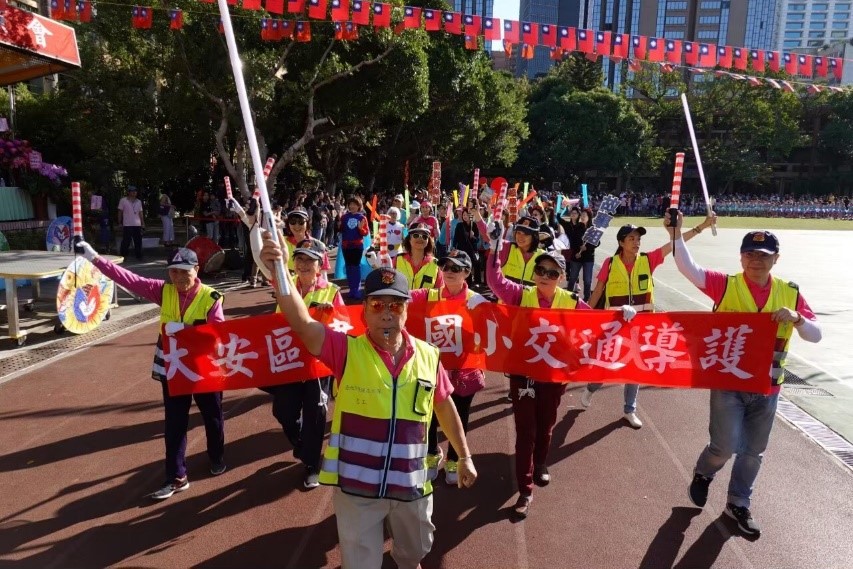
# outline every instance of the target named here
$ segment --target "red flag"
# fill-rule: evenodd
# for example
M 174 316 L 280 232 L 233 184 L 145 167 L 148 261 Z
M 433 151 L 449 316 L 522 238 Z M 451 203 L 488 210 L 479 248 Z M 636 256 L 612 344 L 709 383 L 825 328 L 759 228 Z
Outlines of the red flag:
M 519 26 L 518 21 L 509 20 L 505 20 L 504 23 L 504 35 L 503 35 L 505 42 L 515 43 L 519 43 Z
M 556 47 L 550 47 L 550 59 L 556 61 L 562 60 L 563 56 L 563 49 Z
M 535 51 L 534 46 L 526 43 L 522 43 L 521 57 L 528 60 L 533 59 Z
M 550 47 L 556 47 L 557 38 L 556 33 L 556 27 L 552 25 L 548 24 L 542 24 L 540 29 L 541 33 L 541 37 L 540 44 Z
M 478 35 L 473 35 L 465 34 L 465 48 L 469 50 L 478 50 L 479 46 Z
M 183 25 L 183 15 L 182 10 L 178 9 L 169 9 L 170 27 L 171 30 L 178 30 L 182 29 Z M 263 39 L 263 33 L 262 36 Z
M 571 27 L 561 26 L 558 29 L 558 37 L 559 35 L 558 46 L 561 48 L 568 51 L 574 51 L 576 48 L 576 33 L 575 28 Z
M 828 65 L 827 58 L 822 56 L 815 56 L 814 63 L 817 77 L 827 77 Z
M 610 56 L 611 50 L 611 32 L 607 31 L 596 32 L 595 43 L 596 49 L 596 53 L 606 57 Z
M 275 39 L 279 41 L 286 39 L 291 39 L 294 34 L 294 30 L 295 26 L 293 22 L 289 20 L 276 20 L 274 23 L 278 25 L 278 29 L 275 34 Z
M 67 20 L 72 21 L 76 20 L 78 11 L 77 6 L 75 0 L 64 0 L 64 19 Z
M 680 65 L 682 58 L 682 42 L 679 40 L 666 40 L 665 51 L 666 51 L 665 56 L 667 62 Z
M 404 29 L 417 29 L 421 27 L 421 19 L 422 9 L 419 7 L 404 6 L 404 17 L 403 21 Z
M 812 78 L 814 72 L 813 69 L 813 59 L 811 55 L 800 54 L 798 57 L 799 75 L 809 78 Z
M 629 34 L 615 34 L 613 37 L 613 48 L 611 57 L 614 59 L 624 59 L 628 57 L 630 38 Z
M 497 18 L 491 18 L 487 17 L 483 18 L 484 30 L 484 38 L 491 41 L 498 40 L 501 38 L 501 20 Z
M 91 0 L 83 0 L 77 4 L 78 18 L 79 22 L 87 23 L 91 22 L 92 16 L 92 7 Z
M 781 59 L 780 55 L 778 51 L 769 51 L 765 53 L 768 66 L 771 71 L 776 72 L 780 71 Z
M 783 57 L 784 65 L 784 69 L 787 74 L 792 75 L 796 75 L 797 67 L 797 61 L 795 55 L 790 53 L 785 53 Z
M 718 46 L 718 66 L 726 68 L 732 68 L 732 52 L 730 46 Z
M 456 12 L 443 12 L 444 27 L 446 32 L 455 35 L 462 35 L 462 21 L 461 14 Z
M 308 15 L 310 18 L 324 20 L 326 19 L 327 9 L 327 0 L 309 0 L 308 5 Z
M 287 13 L 301 14 L 305 11 L 305 0 L 287 0 Z M 269 0 L 268 1 L 267 6 L 267 10 L 270 11 L 269 4 Z M 280 14 L 282 12 L 276 12 Z
M 338 22 L 345 22 L 349 20 L 350 4 L 349 0 L 332 0 L 331 7 L 331 20 Z
M 637 59 L 630 59 L 628 60 L 628 64 L 629 70 L 630 70 L 634 72 L 638 72 L 642 70 L 642 65 L 641 60 Z
M 472 36 L 476 39 L 481 34 L 482 28 L 482 18 L 478 15 L 470 15 L 466 14 L 463 19 L 465 36 Z
M 65 20 L 64 7 L 64 0 L 51 0 L 50 11 L 50 17 L 55 20 Z M 136 16 L 133 9 L 132 12 L 132 23 L 133 27 L 136 27 L 134 23 Z
M 373 3 L 373 23 L 375 28 L 386 28 L 390 27 L 391 21 L 391 5 L 384 3 Z
M 370 9 L 368 5 L 361 0 L 353 0 L 352 5 L 352 19 L 353 23 L 366 26 L 370 25 Z
M 334 38 L 337 40 L 344 40 L 344 31 L 343 24 L 338 21 L 334 21 Z
M 764 50 L 750 50 L 750 58 L 752 61 L 753 69 L 758 72 L 765 72 L 765 67 Z
M 265 7 L 266 11 L 272 14 L 276 14 L 280 15 L 284 13 L 284 0 L 265 0 Z
M 577 50 L 584 53 L 590 54 L 594 52 L 594 39 L 591 31 L 584 29 L 577 29 Z
M 268 35 L 269 41 L 280 41 L 283 39 L 280 21 L 275 19 L 270 21 Z
M 699 45 L 699 61 L 698 66 L 708 68 L 716 66 L 716 44 L 703 44 L 705 43 Z
M 734 68 L 738 70 L 746 70 L 748 65 L 747 49 L 738 47 L 733 48 L 733 52 Z
M 140 7 L 139 18 L 140 23 L 139 27 L 143 29 L 149 29 L 152 27 L 153 19 L 153 13 L 151 7 Z
M 685 41 L 683 44 L 684 58 L 684 62 L 687 66 L 692 67 L 696 67 L 698 64 L 699 52 L 698 48 L 698 44 L 693 42 L 689 42 Z
M 344 39 L 352 41 L 353 40 L 357 40 L 359 36 L 358 26 L 352 22 L 345 22 L 344 25 Z
M 502 43 L 506 57 L 508 58 L 512 57 L 513 46 L 514 44 L 508 40 L 504 39 Z
M 261 0 L 243 0 L 242 4 L 242 8 L 248 10 L 253 10 L 257 11 L 262 9 Z
M 829 66 L 832 71 L 834 76 L 836 80 L 840 81 L 842 77 L 843 71 L 843 58 L 829 58 Z
M 263 41 L 272 41 L 271 32 L 271 24 L 270 19 L 266 18 L 261 18 L 261 29 L 260 36 Z
M 522 42 L 529 45 L 534 46 L 538 44 L 538 24 L 531 22 L 522 22 L 521 28 L 522 34 Z M 523 50 L 522 56 L 524 56 L 524 50 Z
M 594 63 L 598 61 L 599 55 L 593 52 L 594 53 L 585 53 L 584 56 L 585 58 Z
M 658 62 L 663 62 L 664 58 L 664 41 L 658 38 L 650 37 L 648 40 L 648 51 L 647 55 L 649 61 Z
M 636 36 L 632 36 L 632 42 L 634 57 L 636 59 L 645 60 L 647 56 L 647 36 L 638 36 L 634 35 Z
M 439 31 L 441 27 L 440 13 L 438 10 L 428 9 L 425 8 L 423 12 L 424 12 L 424 26 L 426 31 Z
M 311 39 L 311 31 L 310 22 L 306 21 L 297 21 L 296 24 L 294 37 L 297 42 L 309 42 Z

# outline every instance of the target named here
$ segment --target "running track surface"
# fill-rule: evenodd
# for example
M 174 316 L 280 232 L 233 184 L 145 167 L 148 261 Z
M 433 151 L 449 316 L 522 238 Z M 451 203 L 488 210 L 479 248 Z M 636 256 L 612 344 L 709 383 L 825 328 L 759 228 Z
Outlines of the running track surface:
M 203 429 L 194 409 L 187 453 L 191 489 L 160 503 L 147 497 L 163 480 L 162 408 L 159 386 L 148 376 L 157 327 L 151 323 L 0 385 L 0 568 L 194 567 L 211 568 L 315 568 L 340 566 L 330 488 L 302 489 L 302 471 L 271 412 L 268 395 L 256 390 L 225 393 L 227 473 L 215 478 L 209 476 Z M 701 511 L 687 500 L 687 487 L 696 457 L 707 441 L 708 391 L 641 389 L 638 411 L 646 426 L 635 432 L 621 419 L 621 387 L 609 387 L 597 393 L 589 410 L 579 408 L 580 387 L 572 384 L 563 399 L 550 458 L 553 483 L 535 491 L 529 519 L 514 524 L 507 515 L 516 498 L 512 462 L 514 439 L 511 410 L 505 401 L 506 379 L 490 373 L 485 388 L 474 399 L 469 438 L 481 479 L 469 491 L 446 487 L 441 474 L 435 491 L 435 544 L 423 568 L 718 568 L 850 568 L 853 556 L 853 473 L 778 417 L 752 505 L 764 533 L 759 540 L 744 539 L 723 512 L 729 468 L 712 484 L 709 504 Z M 268 289 L 229 293 L 227 317 L 244 317 L 261 311 L 269 298 Z M 387 552 L 383 567 L 395 567 Z

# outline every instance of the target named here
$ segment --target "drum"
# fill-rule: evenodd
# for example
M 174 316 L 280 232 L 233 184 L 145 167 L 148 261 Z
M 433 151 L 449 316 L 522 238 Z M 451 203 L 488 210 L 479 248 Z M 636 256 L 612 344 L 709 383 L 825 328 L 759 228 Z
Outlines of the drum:
M 211 274 L 221 269 L 225 259 L 225 255 L 223 249 L 208 237 L 202 236 L 196 236 L 187 242 L 186 247 L 197 253 L 199 264 L 200 273 Z

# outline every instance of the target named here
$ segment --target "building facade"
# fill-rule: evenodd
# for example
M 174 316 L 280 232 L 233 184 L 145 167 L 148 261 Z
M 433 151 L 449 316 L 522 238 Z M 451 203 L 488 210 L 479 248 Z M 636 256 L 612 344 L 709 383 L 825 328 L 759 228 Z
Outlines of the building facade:
M 494 10 L 494 0 L 454 0 L 450 3 L 453 7 L 453 11 L 470 15 L 479 15 L 485 17 L 492 17 Z
M 853 0 L 779 0 L 779 9 L 773 43 L 773 49 L 783 51 L 812 52 L 826 45 L 853 37 L 853 28 L 850 23 L 853 18 Z

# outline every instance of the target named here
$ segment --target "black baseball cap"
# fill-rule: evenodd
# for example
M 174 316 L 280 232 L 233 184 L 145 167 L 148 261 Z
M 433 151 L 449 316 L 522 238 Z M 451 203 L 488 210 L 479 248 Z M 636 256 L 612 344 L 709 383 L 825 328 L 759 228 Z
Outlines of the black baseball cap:
M 617 241 L 623 241 L 631 232 L 636 231 L 642 236 L 646 234 L 647 230 L 643 227 L 638 226 L 631 224 L 626 224 L 619 229 L 617 233 Z
M 304 239 L 298 243 L 293 253 L 294 256 L 300 254 L 305 255 L 316 260 L 321 261 L 326 253 L 326 248 L 320 241 L 312 239 Z
M 556 263 L 561 270 L 565 272 L 566 268 L 566 264 L 565 259 L 562 254 L 549 252 L 543 252 L 538 255 L 535 260 L 534 265 L 535 266 L 539 264 L 544 260 L 551 260 Z
M 416 233 L 422 233 L 427 235 L 427 236 L 431 235 L 432 231 L 429 225 L 425 223 L 415 223 L 410 226 L 408 230 L 409 234 Z
M 411 298 L 409 290 L 408 280 L 403 274 L 394 269 L 388 268 L 380 268 L 374 270 L 367 275 L 364 285 L 364 293 L 365 297 L 386 295 L 409 299 Z
M 170 259 L 167 264 L 167 268 L 174 268 L 184 270 L 191 270 L 197 267 L 199 263 L 196 253 L 190 249 L 186 248 L 179 248 L 176 252 Z
M 470 269 L 472 266 L 472 261 L 468 253 L 464 251 L 453 249 L 445 257 L 440 258 L 438 262 L 439 266 L 444 266 L 446 263 L 450 262 L 458 266 Z
M 775 254 L 779 253 L 779 243 L 777 237 L 772 233 L 768 231 L 753 231 L 746 234 L 743 239 L 740 251 L 742 253 L 753 251 L 763 252 L 769 254 Z
M 521 216 L 518 220 L 514 226 L 514 230 L 521 230 L 531 235 L 538 235 L 540 225 L 538 220 L 530 216 Z

